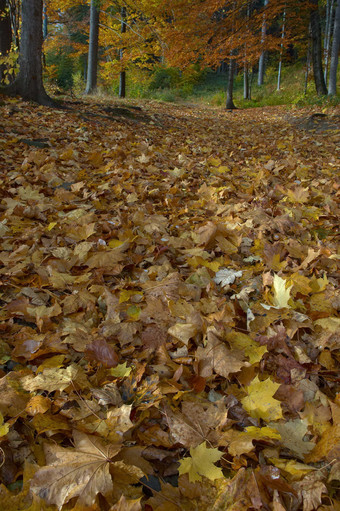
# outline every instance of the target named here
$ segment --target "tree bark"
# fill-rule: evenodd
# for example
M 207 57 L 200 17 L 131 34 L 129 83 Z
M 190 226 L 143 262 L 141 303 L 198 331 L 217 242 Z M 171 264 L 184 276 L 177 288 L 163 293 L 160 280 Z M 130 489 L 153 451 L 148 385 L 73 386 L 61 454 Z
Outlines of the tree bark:
M 326 17 L 324 37 L 324 76 L 326 87 L 327 85 L 328 66 L 329 60 L 330 46 L 332 27 L 333 10 L 334 0 L 327 0 L 326 9 Z
M 6 11 L 7 4 L 6 0 L 0 0 L 0 57 L 4 57 L 10 52 L 12 40 L 12 32 L 11 28 L 10 15 L 8 10 Z M 4 78 L 6 67 L 4 64 L 0 64 L 0 84 Z
M 312 8 L 310 16 L 311 31 L 312 43 L 312 54 L 313 72 L 317 95 L 327 95 L 327 88 L 325 82 L 322 66 L 322 58 L 321 37 L 320 16 L 319 11 L 318 0 L 311 0 Z
M 258 81 L 258 86 L 262 86 L 264 82 L 264 80 L 265 60 L 266 52 L 263 50 L 260 56 L 259 60 Z M 266 35 L 266 24 L 265 15 L 264 15 L 261 32 L 261 43 L 263 46 L 265 41 Z M 264 6 L 265 8 L 268 4 L 268 0 L 264 0 Z
M 31 100 L 46 106 L 55 106 L 54 102 L 47 94 L 44 88 L 42 78 L 42 0 L 24 0 L 22 3 L 22 26 L 20 43 L 19 64 L 19 72 L 17 77 L 13 83 L 6 87 L 1 87 L 0 92 L 10 95 L 19 95 L 26 100 Z
M 90 15 L 90 27 L 89 44 L 88 61 L 87 82 L 86 87 L 85 94 L 91 94 L 96 90 L 97 84 L 98 53 L 99 24 L 99 10 L 96 4 L 96 0 L 91 0 Z
M 340 0 L 338 0 L 336 8 L 334 25 L 332 46 L 331 51 L 330 73 L 329 76 L 329 92 L 328 90 L 329 95 L 336 95 L 337 70 L 338 64 L 338 57 L 340 46 Z
M 279 65 L 277 83 L 277 91 L 281 90 L 280 89 L 281 82 L 282 68 L 283 45 L 283 43 L 285 36 L 285 26 L 286 14 L 286 10 L 284 10 L 283 15 L 282 31 L 281 38 L 280 54 Z
M 243 98 L 246 99 L 250 99 L 249 96 L 249 73 L 248 66 L 249 65 L 245 64 L 244 65 L 243 87 L 244 91 L 243 92 Z
M 119 97 L 121 98 L 125 98 L 126 94 L 126 73 L 125 69 L 120 71 L 119 82 Z M 122 6 L 121 11 L 121 32 L 122 34 L 126 32 L 126 8 Z M 123 57 L 123 53 L 124 51 L 122 47 L 119 52 L 120 54 L 120 60 L 122 61 Z
M 231 110 L 236 108 L 233 101 L 233 96 L 234 68 L 235 64 L 234 59 L 231 58 L 229 64 L 228 83 L 227 92 L 226 109 Z

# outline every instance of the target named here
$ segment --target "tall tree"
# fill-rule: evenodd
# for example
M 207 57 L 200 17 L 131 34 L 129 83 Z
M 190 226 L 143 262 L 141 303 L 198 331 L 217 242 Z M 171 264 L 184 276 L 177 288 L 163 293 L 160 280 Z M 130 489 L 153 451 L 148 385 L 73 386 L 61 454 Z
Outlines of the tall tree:
M 332 29 L 333 9 L 334 4 L 334 0 L 327 0 L 326 7 L 326 18 L 325 22 L 324 41 L 324 77 L 326 86 L 327 86 L 328 64 L 329 60 L 330 46 Z
M 259 86 L 263 85 L 264 81 L 265 59 L 266 53 L 264 49 L 263 48 L 259 59 L 258 80 L 258 84 Z M 263 17 L 261 33 L 261 45 L 264 46 L 266 36 L 266 32 L 267 28 L 266 23 L 265 12 L 263 16 Z M 268 4 L 268 0 L 264 0 L 264 6 L 265 8 Z
M 233 100 L 233 94 L 234 76 L 235 62 L 231 55 L 231 57 L 229 63 L 228 75 L 227 94 L 226 105 L 226 109 L 231 110 L 236 108 L 234 103 Z
M 7 4 L 6 0 L 0 0 L 0 59 L 5 56 L 10 52 L 12 40 L 12 34 L 10 16 L 9 8 Z M 5 74 L 6 69 L 6 65 L 0 62 L 0 83 L 2 82 Z
M 19 72 L 14 82 L 8 86 L 0 88 L 1 92 L 11 95 L 19 95 L 24 99 L 34 101 L 47 106 L 55 106 L 54 102 L 47 94 L 44 88 L 42 78 L 42 11 L 43 5 L 42 0 L 24 0 L 22 3 L 22 23 L 20 43 L 19 64 Z
M 340 46 L 340 0 L 337 0 L 337 4 L 336 8 L 334 24 L 333 37 L 331 52 L 331 58 L 329 80 L 329 92 L 328 90 L 329 95 L 336 95 L 337 70 L 338 64 L 338 57 Z
M 327 95 L 327 88 L 325 82 L 322 65 L 322 58 L 321 35 L 320 16 L 319 11 L 319 7 L 318 0 L 310 0 L 311 5 L 310 22 L 311 27 L 312 49 L 312 54 L 313 72 L 317 95 Z
M 85 93 L 89 94 L 95 91 L 97 86 L 98 58 L 99 25 L 99 7 L 97 4 L 97 0 L 91 0 L 90 15 L 90 28 L 89 43 L 88 60 L 87 81 Z
M 126 94 L 126 73 L 125 69 L 121 69 L 119 79 L 119 97 L 121 98 L 125 98 Z M 121 34 L 124 34 L 126 31 L 126 8 L 123 6 L 121 9 Z M 122 47 L 120 50 L 120 61 L 124 60 L 123 59 L 123 56 L 124 50 Z
M 283 13 L 282 30 L 281 35 L 281 44 L 280 51 L 279 66 L 278 70 L 277 87 L 278 92 L 280 89 L 281 82 L 282 68 L 283 48 L 284 44 L 285 32 L 286 12 L 286 6 L 285 9 Z

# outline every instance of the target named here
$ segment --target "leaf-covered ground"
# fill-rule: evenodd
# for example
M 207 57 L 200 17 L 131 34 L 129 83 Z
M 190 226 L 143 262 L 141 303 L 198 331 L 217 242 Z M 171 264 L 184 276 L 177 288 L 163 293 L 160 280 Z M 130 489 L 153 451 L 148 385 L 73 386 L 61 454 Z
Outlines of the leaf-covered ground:
M 1 252 L 0 257 L 0 364 L 0 500 L 5 511 L 30 510 L 146 511 L 207 510 L 339 511 L 338 494 L 340 477 L 339 316 L 338 265 L 339 133 L 334 112 L 329 112 L 324 126 L 314 125 L 313 111 L 287 111 L 275 108 L 228 112 L 185 106 L 169 106 L 150 102 L 137 106 L 84 102 L 69 104 L 69 110 L 54 110 L 5 99 L 0 107 Z

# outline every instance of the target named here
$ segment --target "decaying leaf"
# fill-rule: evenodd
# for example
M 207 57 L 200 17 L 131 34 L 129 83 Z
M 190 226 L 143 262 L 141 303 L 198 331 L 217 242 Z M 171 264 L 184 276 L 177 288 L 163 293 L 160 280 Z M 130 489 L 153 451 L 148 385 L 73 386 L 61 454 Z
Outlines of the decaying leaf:
M 93 505 L 98 493 L 106 494 L 112 490 L 113 483 L 110 471 L 110 464 L 114 463 L 113 458 L 120 452 L 121 444 L 106 444 L 97 437 L 87 435 L 76 430 L 73 433 L 75 448 L 64 448 L 54 444 L 45 444 L 44 448 L 47 466 L 40 468 L 36 473 L 31 484 L 31 490 L 50 504 L 55 504 L 59 509 L 72 498 L 78 497 L 78 505 L 89 506 Z M 136 480 L 144 474 L 135 467 Z

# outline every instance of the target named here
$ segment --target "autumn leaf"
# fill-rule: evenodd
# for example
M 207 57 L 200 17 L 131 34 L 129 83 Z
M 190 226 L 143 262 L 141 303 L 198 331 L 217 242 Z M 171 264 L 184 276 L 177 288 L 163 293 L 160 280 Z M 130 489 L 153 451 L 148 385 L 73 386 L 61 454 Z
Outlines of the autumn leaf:
M 200 481 L 203 478 L 200 476 L 204 476 L 213 481 L 214 480 L 223 477 L 222 470 L 214 465 L 216 461 L 220 460 L 223 455 L 218 449 L 206 447 L 206 442 L 203 443 L 194 448 L 190 448 L 190 456 L 180 461 L 179 473 L 180 475 L 188 473 L 190 482 Z
M 4 419 L 0 411 L 0 437 L 2 437 L 6 435 L 8 433 L 9 429 L 9 425 L 6 423 L 4 423 Z
M 74 432 L 75 449 L 67 449 L 54 444 L 45 444 L 44 448 L 47 466 L 38 470 L 31 483 L 31 490 L 42 498 L 46 500 L 48 504 L 54 504 L 61 508 L 64 503 L 74 497 L 80 497 L 78 502 L 86 506 L 91 506 L 95 501 L 96 495 L 100 492 L 104 494 L 110 491 L 113 485 L 109 470 L 110 461 L 121 449 L 121 445 L 111 445 L 105 446 L 98 438 L 89 436 L 78 431 Z
M 268 379 L 262 381 L 261 382 L 257 375 L 247 388 L 248 396 L 241 400 L 243 407 L 250 415 L 252 417 L 265 420 L 267 423 L 271 420 L 277 420 L 283 417 L 280 402 L 273 398 L 273 396 L 279 387 L 280 385 L 275 383 Z
M 98 493 L 106 494 L 112 490 L 113 486 L 112 478 L 110 474 L 110 464 L 115 462 L 111 460 L 121 451 L 121 444 L 104 444 L 98 437 L 90 436 L 75 430 L 73 434 L 75 445 L 74 449 L 63 448 L 56 444 L 45 444 L 44 448 L 47 466 L 40 468 L 36 473 L 31 484 L 31 490 L 45 500 L 49 504 L 55 504 L 59 509 L 72 498 L 78 497 L 78 505 L 91 506 L 94 502 Z M 136 480 L 144 474 L 134 466 Z

